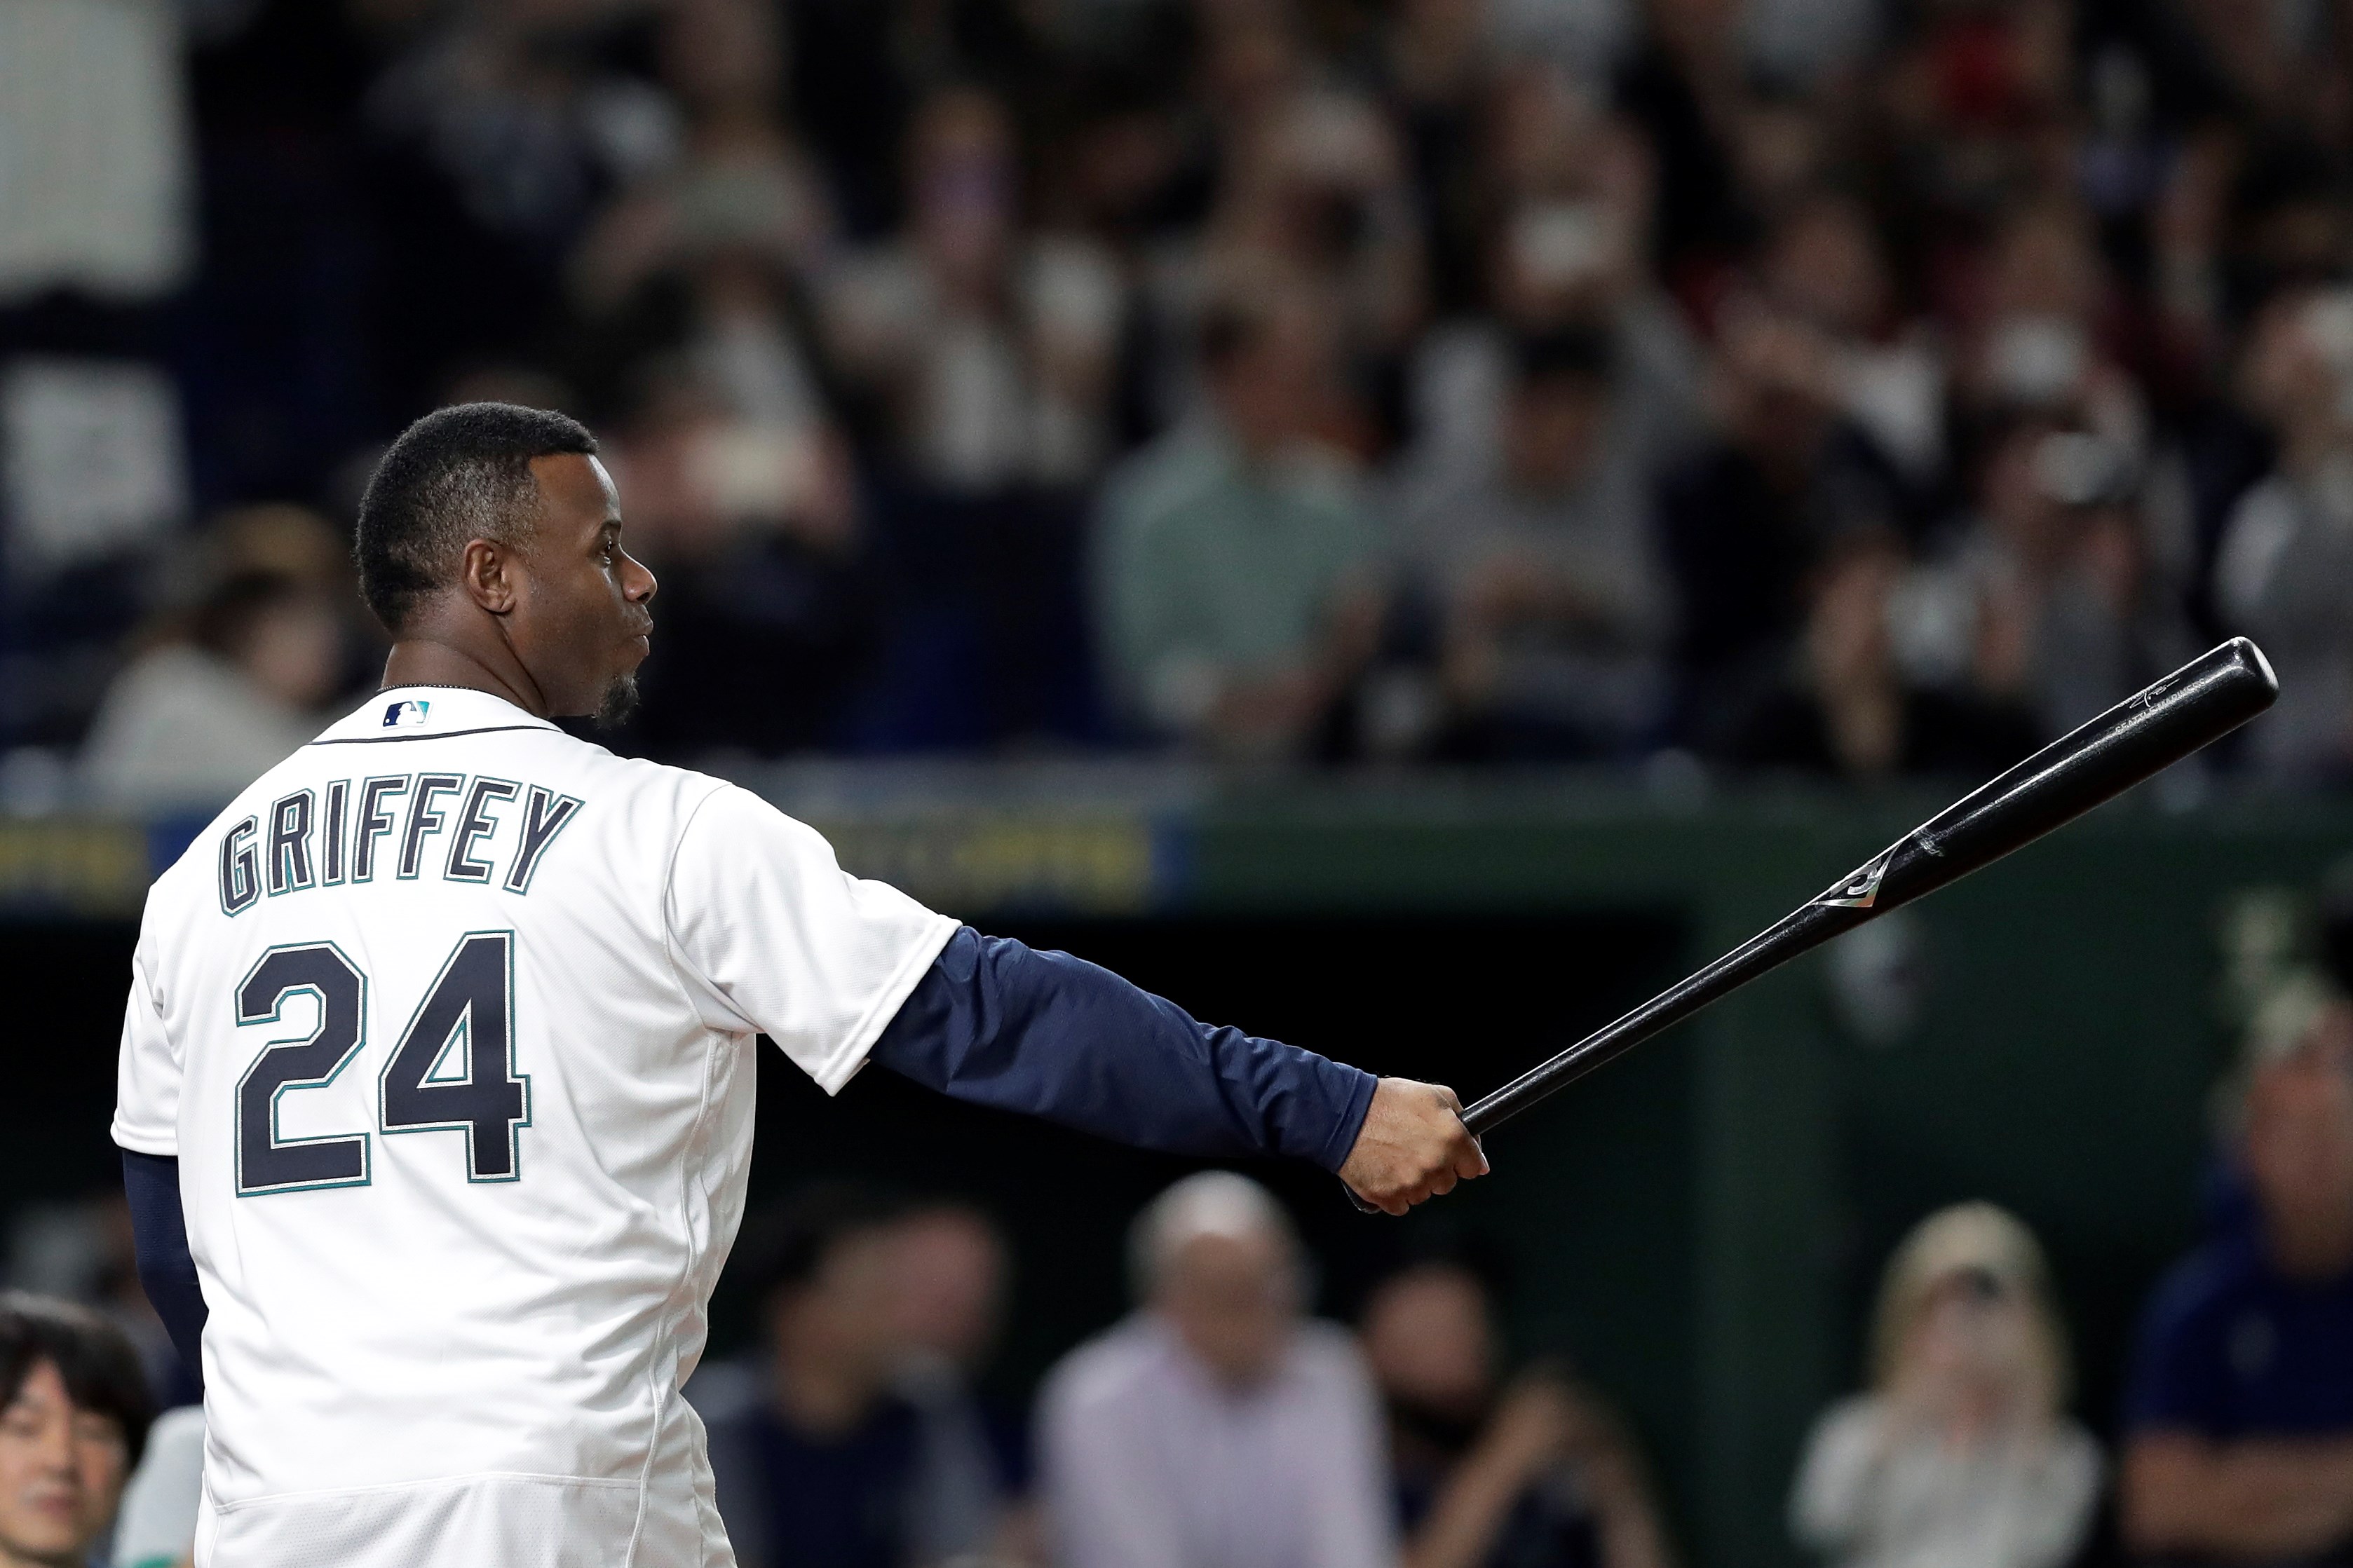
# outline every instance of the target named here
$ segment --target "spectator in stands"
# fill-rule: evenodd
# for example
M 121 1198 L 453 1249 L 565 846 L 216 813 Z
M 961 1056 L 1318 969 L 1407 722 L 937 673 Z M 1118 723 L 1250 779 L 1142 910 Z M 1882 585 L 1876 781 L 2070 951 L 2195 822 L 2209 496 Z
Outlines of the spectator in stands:
M 1759 303 L 1728 310 L 1719 335 L 1713 389 L 1719 428 L 1715 440 L 1666 477 L 1658 493 L 1659 524 L 1681 603 L 1679 656 L 1689 723 L 1704 737 L 1754 697 L 1759 679 L 1772 680 L 1805 621 L 1808 586 L 1828 542 L 1873 528 L 1904 535 L 1912 521 L 1912 502 L 1894 468 L 1871 440 L 1841 415 L 1835 357 L 1820 334 L 1786 311 Z
M 2004 216 L 1992 242 L 1968 275 L 1979 296 L 1962 315 L 1959 392 L 1969 409 L 1984 416 L 2017 409 L 2077 422 L 2139 463 L 2148 437 L 2146 400 L 2124 357 L 2140 345 L 2126 338 L 2132 328 L 2116 305 L 2114 286 L 2086 213 L 2072 199 L 2052 196 L 2021 202 Z
M 1896 294 L 1888 258 L 1867 207 L 1848 194 L 1827 188 L 1804 192 L 1774 225 L 1758 262 L 1757 286 L 1766 298 L 1820 335 L 1829 354 L 1831 387 L 1841 410 L 1915 489 L 1940 482 L 1945 461 L 1947 370 L 1937 336 L 1924 320 L 1907 320 Z
M 394 408 L 423 400 L 467 360 L 526 351 L 556 324 L 563 264 L 609 195 L 667 166 L 679 156 L 681 131 L 674 103 L 638 73 L 621 68 L 608 41 L 617 6 L 525 0 L 485 0 L 416 13 L 430 18 L 367 91 L 362 110 L 375 157 L 383 273 L 376 295 L 392 325 L 377 342 L 378 377 L 394 384 Z
M 1486 313 L 1439 321 L 1423 335 L 1413 357 L 1409 394 L 1416 439 L 1408 462 L 1423 468 L 1498 459 L 1516 341 L 1567 331 L 1595 331 L 1608 337 L 1613 369 L 1612 454 L 1646 471 L 1681 455 L 1700 437 L 1700 357 L 1683 313 L 1646 270 L 1642 248 L 1654 199 L 1651 159 L 1631 128 L 1604 112 L 1567 73 L 1554 65 L 1520 61 L 1500 73 L 1489 98 L 1480 195 L 1484 244 L 1479 261 Z
M 1132 717 L 1146 728 L 1218 755 L 1297 756 L 1312 749 L 1376 646 L 1384 607 L 1379 534 L 1350 465 L 1314 435 L 1335 396 L 1329 324 L 1314 299 L 1289 282 L 1263 279 L 1261 288 L 1230 296 L 1205 315 L 1200 354 L 1218 413 L 1213 423 L 1176 430 L 1115 472 L 1103 492 L 1096 563 L 1096 611 L 1111 684 Z
M 986 1215 L 966 1205 L 944 1201 L 911 1208 L 896 1227 L 896 1280 L 892 1294 L 899 1340 L 914 1354 L 935 1359 L 966 1376 L 978 1373 L 993 1348 L 1000 1327 L 1008 1266 L 1003 1238 Z
M 814 1568 L 929 1568 L 988 1546 L 997 1521 L 991 1461 L 970 1421 L 941 1420 L 942 1404 L 912 1400 L 898 1386 L 905 1350 L 892 1293 L 900 1281 L 900 1207 L 861 1189 L 832 1186 L 809 1190 L 753 1227 L 738 1268 L 759 1304 L 763 1354 L 747 1365 L 714 1366 L 697 1374 L 691 1392 L 706 1423 L 720 1509 L 739 1562 L 750 1568 L 789 1563 Z
M 1481 295 L 1479 270 L 1485 192 L 1480 142 L 1482 100 L 1496 64 L 1483 0 L 1407 0 L 1398 5 L 1381 42 L 1378 75 L 1401 140 L 1416 200 L 1424 216 L 1425 272 L 1430 305 L 1440 316 L 1470 308 Z
M 1626 1434 L 1593 1394 L 1554 1366 L 1538 1365 L 1503 1384 L 1490 1300 L 1479 1277 L 1457 1264 L 1430 1263 L 1409 1268 L 1378 1287 L 1361 1319 L 1366 1354 L 1388 1408 L 1391 1448 L 1408 1568 L 1665 1568 L 1671 1558 L 1643 1469 Z
M 81 1568 L 113 1522 L 127 1475 L 141 1458 L 153 1412 L 137 1352 L 121 1333 L 90 1310 L 56 1300 L 11 1293 L 0 1296 L 0 1562 L 26 1568 Z
M 107 694 L 82 752 L 80 765 L 87 785 L 110 804 L 129 807 L 216 806 L 313 737 L 324 721 L 320 708 L 342 685 L 343 658 L 338 607 L 311 584 L 276 573 L 249 571 L 227 577 L 196 605 L 181 628 L 173 628 L 118 676 Z
M 2281 702 L 2249 739 L 2264 770 L 2284 783 L 2340 782 L 2353 774 L 2353 289 L 2293 292 L 2267 308 L 2254 327 L 2243 373 L 2245 398 L 2277 438 L 2277 469 L 2242 497 L 2231 515 L 2216 564 L 2216 603 L 2228 627 L 2256 637 L 2280 676 Z
M 1931 595 L 1949 595 L 1949 607 L 1929 618 L 1951 629 L 1957 647 L 1931 651 L 1924 627 L 1913 627 L 1913 651 L 1933 668 L 1950 669 L 1951 683 L 2030 711 L 2046 737 L 2070 731 L 2184 662 L 2195 650 L 2179 610 L 2179 585 L 2163 580 L 2147 535 L 2143 479 L 2131 449 L 2079 417 L 2018 408 L 1989 421 L 1975 464 L 1978 507 L 1970 523 L 1928 576 Z
M 1872 82 L 1871 118 L 1858 125 L 1852 150 L 1884 168 L 1886 186 L 1900 203 L 1892 225 L 1921 248 L 1922 277 L 1940 314 L 1966 316 L 1975 304 L 1984 234 L 2021 195 L 2050 184 L 2047 162 L 2068 111 L 2066 96 L 2074 78 L 2069 58 L 2069 13 L 2057 5 L 1998 2 L 1986 5 L 1939 5 L 1925 9 L 1898 39 Z
M 2088 1530 L 2098 1494 L 2102 1461 L 2094 1441 L 2064 1414 L 2069 1358 L 2039 1245 L 2018 1219 L 1989 1205 L 1973 1202 L 1939 1211 L 1916 1226 L 1890 1261 L 1882 1287 L 1874 1327 L 1873 1392 L 1832 1405 L 1813 1428 L 1791 1502 L 1792 1527 L 1800 1543 L 1846 1568 L 1936 1562 L 1961 1568 L 2056 1568 L 2071 1560 Z
M 1092 477 L 1108 453 L 1107 402 L 1116 339 L 1124 306 L 1124 280 L 1098 246 L 1074 235 L 1025 235 L 1020 225 L 1020 180 L 1014 131 L 1003 104 L 985 92 L 958 87 L 926 102 L 910 131 L 908 225 L 895 241 L 842 262 L 823 285 L 821 315 L 830 353 L 845 375 L 871 405 L 893 457 L 921 481 L 950 495 L 981 495 L 1023 485 L 1071 485 Z
M 639 296 L 646 285 L 715 254 L 751 259 L 786 277 L 807 280 L 819 268 L 838 227 L 821 174 L 780 117 L 785 93 L 785 43 L 779 10 L 754 0 L 683 0 L 662 9 L 659 80 L 684 116 L 683 133 L 670 156 L 649 159 L 636 179 L 603 211 L 571 259 L 570 279 L 577 302 L 593 316 L 649 302 Z
M 2120 1522 L 2126 1544 L 2146 1557 L 2174 1563 L 2337 1563 L 2353 1550 L 2353 1005 L 2316 980 L 2290 983 L 2259 1011 L 2224 1103 L 2232 1163 L 2252 1202 L 2225 1213 L 2209 1242 L 2169 1272 L 2149 1302 L 2127 1384 Z
M 1651 237 L 1653 268 L 1673 288 L 1698 287 L 1728 264 L 1751 237 L 1755 219 L 1739 178 L 1738 156 L 1743 116 L 1750 101 L 1741 52 L 1740 8 L 1731 0 L 1648 0 L 1643 40 L 1616 72 L 1615 94 L 1621 110 L 1643 128 L 1659 166 L 1660 210 Z
M 1407 484 L 1398 506 L 1400 548 L 1435 587 L 1442 609 L 1444 683 L 1456 716 L 1451 751 L 1469 756 L 1532 758 L 1622 755 L 1650 735 L 1663 715 L 1672 605 L 1663 565 L 1653 544 L 1639 443 L 1628 439 L 1614 386 L 1610 340 L 1599 331 L 1565 330 L 1520 342 L 1499 454 L 1492 461 L 1468 458 Z
M 913 1206 L 893 1226 L 893 1281 L 890 1297 L 902 1358 L 895 1386 L 923 1411 L 932 1428 L 955 1435 L 942 1457 L 969 1465 L 974 1458 L 994 1462 L 987 1471 L 969 1470 L 958 1479 L 976 1500 L 970 1506 L 988 1511 L 997 1497 L 1018 1498 L 1028 1491 L 1028 1458 L 1021 1415 L 982 1399 L 974 1387 L 997 1342 L 1009 1270 L 1004 1238 L 987 1215 L 965 1203 L 940 1201 Z M 1001 1554 L 1020 1562 L 1041 1561 L 1032 1510 L 1004 1510 L 997 1543 Z
M 1263 270 L 1294 278 L 1328 308 L 1341 356 L 1358 377 L 1376 383 L 1390 382 L 1422 323 L 1426 293 L 1421 222 L 1394 127 L 1373 102 L 1351 93 L 1298 84 L 1254 121 L 1228 140 L 1230 155 L 1219 172 L 1219 198 L 1201 239 L 1202 275 L 1215 283 Z M 1367 458 L 1388 450 L 1397 431 L 1384 428 L 1377 405 L 1351 410 L 1366 420 L 1360 428 L 1332 431 Z
M 1811 575 L 1804 632 L 1790 676 L 1736 714 L 1721 742 L 1720 754 L 1740 766 L 1809 772 L 1862 781 L 1904 774 L 1941 773 L 1975 777 L 1995 773 L 2031 752 L 2041 739 L 2035 724 L 2023 711 L 1974 696 L 1917 684 L 1899 665 L 1893 638 L 1894 598 L 1907 564 L 1902 542 L 1887 530 L 1865 527 L 1828 542 Z
M 1211 1172 L 1177 1183 L 1152 1205 L 1136 1224 L 1133 1254 L 1143 1308 L 1124 1323 L 1070 1354 L 1050 1374 L 1040 1398 L 1041 1459 L 1051 1546 L 1062 1568 L 1375 1568 L 1396 1562 L 1374 1392 L 1356 1351 L 1340 1329 L 1302 1321 L 1304 1264 L 1287 1218 L 1263 1188 L 1234 1173 Z

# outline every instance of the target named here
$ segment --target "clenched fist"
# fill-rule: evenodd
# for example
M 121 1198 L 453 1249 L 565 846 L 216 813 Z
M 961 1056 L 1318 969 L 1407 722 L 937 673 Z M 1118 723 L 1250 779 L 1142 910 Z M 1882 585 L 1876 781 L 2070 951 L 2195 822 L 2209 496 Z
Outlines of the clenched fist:
M 1395 1216 L 1429 1197 L 1450 1192 L 1460 1182 L 1487 1173 L 1489 1166 L 1482 1150 L 1461 1121 L 1461 1105 L 1451 1089 L 1396 1078 L 1380 1079 L 1362 1128 L 1338 1175 L 1359 1197 Z

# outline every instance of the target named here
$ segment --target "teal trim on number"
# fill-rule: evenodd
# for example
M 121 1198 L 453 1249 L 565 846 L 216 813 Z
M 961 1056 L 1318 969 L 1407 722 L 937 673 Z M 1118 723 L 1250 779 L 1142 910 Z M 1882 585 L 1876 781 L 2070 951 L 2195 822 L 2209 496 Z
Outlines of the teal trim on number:
M 378 1074 L 377 1105 L 380 1128 L 386 1136 L 445 1131 L 461 1131 L 466 1138 L 466 1179 L 470 1184 L 507 1184 L 522 1179 L 520 1131 L 533 1125 L 531 1079 L 519 1071 L 515 974 L 516 932 L 510 928 L 467 931 L 454 946 L 406 1025 L 389 1059 Z M 470 943 L 483 937 L 500 939 L 504 961 L 504 979 L 501 986 L 506 1037 L 506 1080 L 521 1086 L 521 1116 L 506 1121 L 509 1144 L 509 1174 L 478 1177 L 472 1120 L 391 1125 L 385 1087 L 413 1033 Z M 471 1052 L 472 998 L 468 999 L 466 1012 L 439 1043 L 421 1083 L 444 1087 L 471 1086 L 474 1082 Z M 450 1041 L 462 1034 L 467 1040 L 467 1077 L 461 1080 L 439 1079 L 429 1076 L 448 1053 Z
M 329 1087 L 364 1049 L 368 1039 L 368 976 L 332 939 L 273 944 L 260 956 L 231 991 L 232 1017 L 237 1028 L 281 1021 L 286 997 L 305 992 L 319 999 L 320 1028 L 305 1038 L 268 1042 L 240 1077 L 231 1102 L 231 1142 L 238 1198 L 265 1196 L 286 1193 L 367 1186 L 373 1183 L 372 1140 L 369 1131 L 283 1141 L 278 1133 L 278 1110 L 282 1097 L 290 1090 Z M 327 1023 L 328 1000 L 316 985 L 291 986 L 279 993 L 270 1014 L 245 1018 L 236 998 L 277 952 L 322 948 L 332 951 L 357 980 L 358 993 L 354 1040 L 323 1078 L 284 1081 L 272 1092 L 269 1132 L 273 1149 L 357 1142 L 360 1151 L 361 1173 L 356 1178 L 247 1187 L 243 1169 L 244 1142 L 239 1115 L 245 1085 L 273 1048 L 314 1042 Z

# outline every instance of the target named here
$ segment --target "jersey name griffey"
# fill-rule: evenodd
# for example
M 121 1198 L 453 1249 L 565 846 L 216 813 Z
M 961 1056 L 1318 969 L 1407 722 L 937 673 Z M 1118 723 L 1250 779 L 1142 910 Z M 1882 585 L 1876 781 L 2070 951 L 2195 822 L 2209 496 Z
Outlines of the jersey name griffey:
M 712 1503 L 700 1425 L 679 1394 L 702 1351 L 708 1298 L 739 1224 L 753 1130 L 754 1035 L 764 1032 L 829 1093 L 846 1082 L 956 926 L 888 887 L 846 876 L 821 837 L 740 788 L 698 773 L 617 757 L 486 693 L 450 688 L 385 691 L 243 792 L 151 889 L 134 959 L 112 1135 L 126 1149 L 177 1158 L 189 1236 L 209 1312 L 204 1341 L 207 1439 L 198 1563 L 394 1565 L 723 1564 L 732 1561 Z

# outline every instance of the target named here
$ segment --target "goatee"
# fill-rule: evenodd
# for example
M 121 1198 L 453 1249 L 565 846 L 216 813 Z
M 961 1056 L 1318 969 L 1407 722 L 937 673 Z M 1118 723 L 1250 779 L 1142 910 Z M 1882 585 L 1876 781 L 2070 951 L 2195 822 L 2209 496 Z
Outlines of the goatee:
M 632 673 L 618 677 L 606 689 L 594 717 L 594 724 L 600 730 L 608 731 L 619 728 L 635 713 L 638 703 L 639 694 L 636 675 Z

